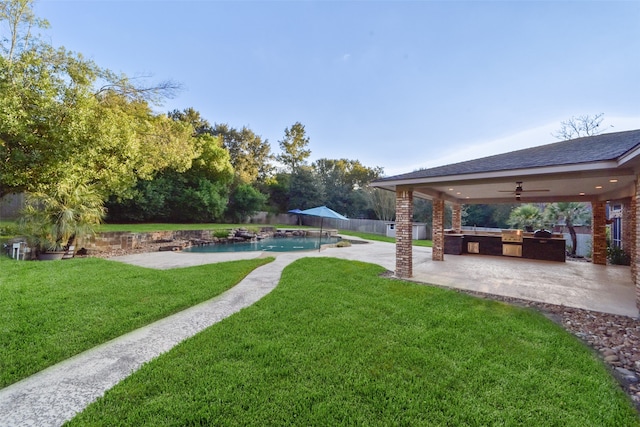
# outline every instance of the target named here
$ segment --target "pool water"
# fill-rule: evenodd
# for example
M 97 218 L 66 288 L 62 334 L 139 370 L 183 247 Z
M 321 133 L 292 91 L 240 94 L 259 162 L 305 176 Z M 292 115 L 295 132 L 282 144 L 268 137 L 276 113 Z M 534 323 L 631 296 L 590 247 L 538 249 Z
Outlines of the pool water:
M 329 237 L 323 236 L 321 240 L 317 237 L 301 237 L 279 238 L 268 238 L 253 242 L 249 242 L 207 245 L 190 247 L 183 250 L 183 252 L 205 253 L 216 252 L 235 252 L 256 251 L 285 252 L 318 249 L 320 242 L 322 245 L 329 244 L 335 244 L 342 239 L 338 237 Z

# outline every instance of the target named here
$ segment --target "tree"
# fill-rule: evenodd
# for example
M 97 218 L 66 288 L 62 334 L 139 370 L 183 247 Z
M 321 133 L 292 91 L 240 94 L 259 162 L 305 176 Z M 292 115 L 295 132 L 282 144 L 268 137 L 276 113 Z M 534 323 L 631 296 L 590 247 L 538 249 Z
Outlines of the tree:
M 289 209 L 290 203 L 290 193 L 289 195 L 291 180 L 291 174 L 287 173 L 278 173 L 266 183 L 266 191 L 269 196 L 268 199 L 271 210 L 275 212 L 285 212 Z
M 306 209 L 325 204 L 325 196 L 324 189 L 321 182 L 316 175 L 313 169 L 308 166 L 300 166 L 290 175 L 289 200 L 289 209 Z
M 385 190 L 378 188 L 369 188 L 367 192 L 370 205 L 375 213 L 376 219 L 386 221 L 391 221 L 395 220 L 396 206 L 396 196 L 394 192 Z
M 588 115 L 574 116 L 571 119 L 561 122 L 561 128 L 551 135 L 561 140 L 568 140 L 588 136 L 596 135 L 602 133 L 605 129 L 601 125 L 604 119 L 604 113 L 600 113 L 592 116 Z
M 333 209 L 343 213 L 351 217 L 363 217 L 368 208 L 367 197 L 364 193 L 367 185 L 382 174 L 382 167 L 370 168 L 363 165 L 358 160 L 338 159 L 330 159 L 322 158 L 313 163 L 313 167 L 324 188 L 326 197 L 325 203 Z
M 176 109 L 168 113 L 168 117 L 175 121 L 189 123 L 193 128 L 194 132 L 194 136 L 199 136 L 205 134 L 214 135 L 214 130 L 206 119 L 202 118 L 200 113 L 196 110 L 190 107 L 181 111 Z
M 47 190 L 55 187 L 61 180 L 71 178 L 96 187 L 103 196 L 124 191 L 132 186 L 138 178 L 149 178 L 156 171 L 166 167 L 184 170 L 188 168 L 195 153 L 189 150 L 188 138 L 193 131 L 190 126 L 170 120 L 167 116 L 154 114 L 149 105 L 178 87 L 168 81 L 147 87 L 136 85 L 125 76 L 116 74 L 62 48 L 56 49 L 38 40 L 32 30 L 47 24 L 33 15 L 31 0 L 11 0 L 0 3 L 0 23 L 9 28 L 9 36 L 1 38 L 0 75 L 0 178 L 0 197 L 13 192 Z
M 510 210 L 509 205 L 497 205 L 475 204 L 464 205 L 463 225 L 468 225 L 473 226 L 484 227 L 507 228 L 507 217 L 504 212 Z
M 34 38 L 31 33 L 34 28 L 48 28 L 50 24 L 46 20 L 37 18 L 32 10 L 34 2 L 33 0 L 20 0 L 6 1 L 0 1 L 0 22 L 6 22 L 10 36 L 4 41 L 9 43 L 2 43 L 2 51 L 9 63 L 13 62 L 14 54 L 19 51 L 25 51 L 29 49 Z
M 190 150 L 198 154 L 187 171 L 166 168 L 159 172 L 150 180 L 140 180 L 130 193 L 132 201 L 113 198 L 109 203 L 109 220 L 114 221 L 148 221 L 207 222 L 221 220 L 226 209 L 234 174 L 228 151 L 222 145 L 221 139 L 206 132 L 193 132 L 189 140 Z M 196 110 L 188 109 L 185 114 L 174 112 L 170 114 L 175 123 L 183 122 L 193 131 L 193 124 L 203 129 L 205 121 Z
M 54 251 L 60 251 L 66 246 L 72 245 L 75 239 L 93 234 L 105 215 L 102 198 L 93 188 L 82 183 L 72 180 L 67 180 L 59 183 L 50 193 L 37 192 L 29 194 L 21 221 L 21 227 L 31 244 L 36 247 L 39 252 Z
M 267 197 L 249 184 L 240 184 L 235 188 L 231 194 L 227 211 L 228 215 L 236 222 L 242 222 L 255 213 L 262 209 L 267 199 Z
M 545 219 L 555 225 L 561 224 L 567 227 L 572 241 L 571 255 L 575 257 L 577 246 L 577 237 L 574 225 L 580 222 L 587 223 L 589 220 L 591 212 L 589 208 L 586 204 L 578 202 L 560 202 L 556 203 L 548 204 L 545 209 L 544 215 Z
M 530 231 L 541 226 L 542 222 L 542 213 L 537 206 L 530 204 L 524 204 L 512 210 L 507 222 L 511 227 L 524 228 Z
M 299 122 L 295 122 L 290 129 L 286 127 L 284 139 L 279 142 L 282 153 L 275 158 L 281 163 L 292 173 L 293 173 L 300 167 L 306 164 L 306 161 L 312 152 L 308 148 L 309 140 L 305 133 L 305 127 Z
M 216 124 L 211 134 L 221 137 L 225 148 L 229 151 L 231 162 L 234 168 L 236 175 L 236 179 L 240 182 L 245 183 L 264 182 L 272 173 L 273 167 L 271 164 L 273 157 L 270 146 L 267 140 L 263 141 L 261 137 L 257 135 L 247 127 L 243 127 L 240 131 L 230 127 L 226 124 Z

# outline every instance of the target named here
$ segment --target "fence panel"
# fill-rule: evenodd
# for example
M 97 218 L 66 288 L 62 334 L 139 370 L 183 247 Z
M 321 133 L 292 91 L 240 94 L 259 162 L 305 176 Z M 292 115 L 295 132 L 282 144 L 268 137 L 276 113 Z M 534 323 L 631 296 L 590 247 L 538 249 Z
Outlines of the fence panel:
M 301 216 L 303 225 L 319 228 L 322 222 L 323 228 L 330 228 L 376 234 L 385 235 L 387 221 L 372 220 L 366 219 L 350 219 L 347 221 L 328 218 L 323 219 L 319 217 L 307 216 Z

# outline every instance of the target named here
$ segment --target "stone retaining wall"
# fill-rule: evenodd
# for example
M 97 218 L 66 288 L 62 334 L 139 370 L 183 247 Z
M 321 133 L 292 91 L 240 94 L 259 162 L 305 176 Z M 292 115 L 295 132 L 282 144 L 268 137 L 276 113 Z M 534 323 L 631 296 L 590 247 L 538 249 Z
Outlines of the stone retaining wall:
M 132 249 L 141 246 L 161 241 L 188 240 L 195 240 L 214 241 L 214 230 L 180 230 L 178 231 L 162 231 L 143 233 L 119 232 L 104 232 L 88 238 L 80 239 L 77 243 L 77 248 L 84 248 L 88 250 L 103 251 L 107 251 L 121 249 Z

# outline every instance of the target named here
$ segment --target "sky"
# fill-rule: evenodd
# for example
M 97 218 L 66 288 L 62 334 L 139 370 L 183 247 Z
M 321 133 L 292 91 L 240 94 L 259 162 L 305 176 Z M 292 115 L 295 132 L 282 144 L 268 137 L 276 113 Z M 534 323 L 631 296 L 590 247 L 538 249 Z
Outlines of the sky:
M 305 126 L 312 161 L 320 158 L 357 160 L 369 167 L 380 166 L 388 176 L 558 141 L 552 134 L 560 128 L 560 123 L 575 116 L 604 113 L 606 132 L 640 129 L 640 1 L 336 1 L 281 1 L 55 0 L 38 0 L 35 7 L 36 15 L 49 21 L 52 28 L 42 31 L 42 38 L 56 47 L 62 46 L 95 61 L 99 66 L 133 77 L 154 76 L 149 81 L 174 80 L 182 85 L 182 91 L 155 109 L 160 112 L 193 108 L 211 123 L 226 123 L 238 129 L 247 126 L 270 143 L 276 155 L 285 130 L 298 121 Z

